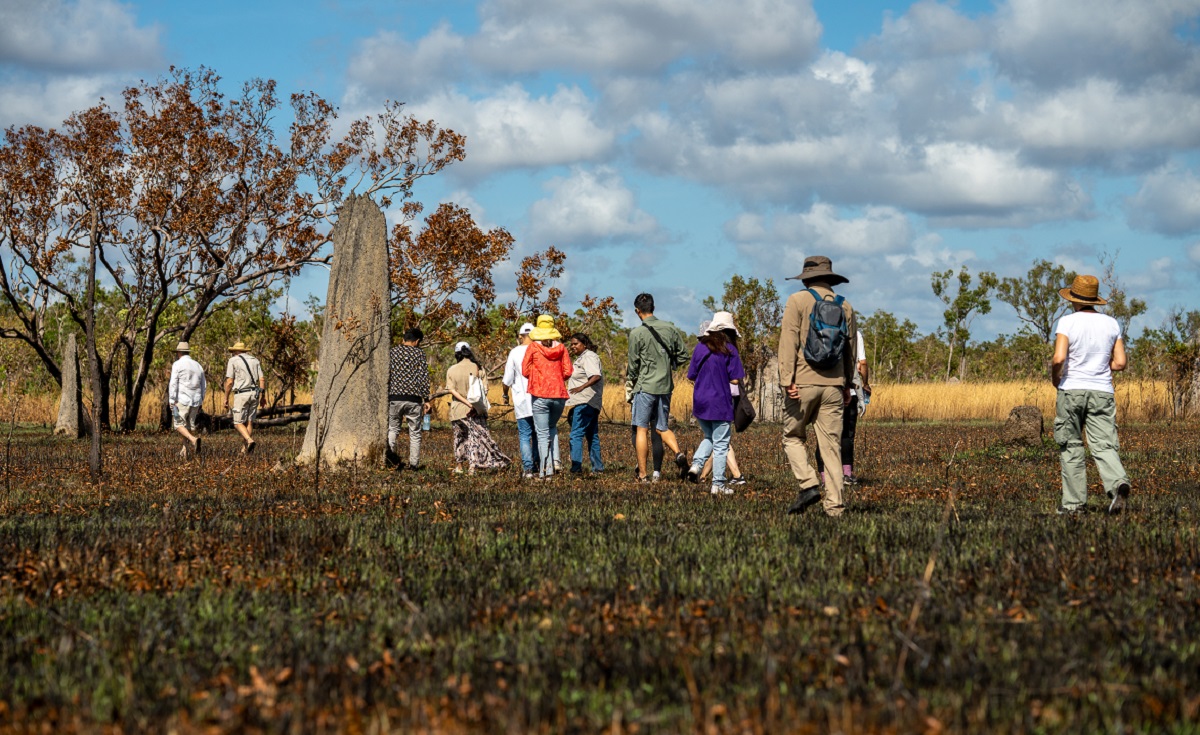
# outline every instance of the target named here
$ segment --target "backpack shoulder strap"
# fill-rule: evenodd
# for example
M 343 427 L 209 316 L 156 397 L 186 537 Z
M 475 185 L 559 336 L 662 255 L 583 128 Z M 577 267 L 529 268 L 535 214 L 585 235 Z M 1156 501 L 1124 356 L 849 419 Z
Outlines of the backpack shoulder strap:
M 242 354 L 237 355 L 245 367 L 248 375 L 251 381 L 251 385 L 248 387 L 256 388 L 258 383 L 258 376 L 255 375 L 248 362 Z

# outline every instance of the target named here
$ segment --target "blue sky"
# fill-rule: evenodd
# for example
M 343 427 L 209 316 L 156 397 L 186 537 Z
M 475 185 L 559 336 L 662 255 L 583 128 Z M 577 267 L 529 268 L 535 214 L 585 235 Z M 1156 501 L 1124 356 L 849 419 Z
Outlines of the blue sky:
M 930 291 L 930 272 L 962 266 L 1017 277 L 1041 257 L 1096 274 L 1101 254 L 1119 252 L 1118 274 L 1129 292 L 1151 305 L 1133 329 L 1158 325 L 1172 307 L 1200 308 L 1200 47 L 1200 0 L 1028 0 L 937 2 L 814 0 L 509 0 L 407 2 L 0 0 L 0 125 L 58 125 L 64 117 L 135 81 L 164 74 L 169 65 L 213 67 L 234 88 L 250 77 L 274 78 L 284 93 L 311 89 L 337 104 L 346 120 L 376 111 L 389 98 L 468 136 L 467 160 L 419 187 L 417 196 L 428 208 L 446 199 L 467 205 L 481 224 L 507 228 L 517 239 L 516 257 L 554 245 L 569 253 L 563 285 L 568 307 L 585 293 L 616 296 L 627 311 L 639 290 L 656 294 L 660 315 L 691 331 L 704 316 L 700 302 L 734 273 L 773 279 L 786 295 L 805 255 L 826 254 L 851 281 L 843 290 L 862 313 L 886 309 L 931 331 L 940 325 L 941 305 Z M 976 337 L 1015 332 L 1019 325 L 1009 306 L 995 301 L 993 313 L 976 321 Z M 315 269 L 293 284 L 292 296 L 324 292 L 326 271 Z M 511 265 L 496 272 L 501 289 L 512 287 Z

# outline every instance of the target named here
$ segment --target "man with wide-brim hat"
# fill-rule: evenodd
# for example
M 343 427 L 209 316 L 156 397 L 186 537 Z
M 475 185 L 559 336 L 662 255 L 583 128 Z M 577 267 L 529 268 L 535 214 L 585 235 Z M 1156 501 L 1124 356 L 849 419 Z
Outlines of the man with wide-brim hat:
M 800 485 L 799 493 L 788 509 L 789 514 L 799 513 L 822 499 L 820 478 L 809 463 L 804 441 L 807 427 L 813 425 L 820 453 L 825 467 L 834 468 L 842 466 L 840 439 L 843 426 L 843 411 L 849 400 L 855 367 L 856 330 L 852 305 L 834 292 L 833 286 L 847 283 L 848 279 L 834 272 L 830 258 L 818 255 L 805 258 L 802 274 L 789 279 L 802 281 L 806 289 L 790 295 L 784 310 L 778 350 L 780 384 L 784 391 L 783 446 L 794 476 Z M 844 512 L 843 492 L 844 478 L 841 472 L 828 472 L 824 485 L 824 509 L 827 515 L 837 517 Z M 818 323 L 812 319 L 815 310 L 824 315 Z M 813 333 L 812 325 L 816 323 L 823 325 Z
M 1119 457 L 1119 444 L 1115 419 L 1115 400 L 1112 372 L 1126 369 L 1127 360 L 1120 325 L 1114 318 L 1096 311 L 1096 307 L 1107 303 L 1099 296 L 1099 280 L 1093 275 L 1079 275 L 1068 288 L 1060 289 L 1060 295 L 1072 304 L 1073 312 L 1060 318 L 1056 330 L 1055 346 L 1051 366 L 1051 379 L 1057 390 L 1054 437 L 1059 446 L 1063 491 L 1059 514 L 1070 515 L 1082 511 L 1086 505 L 1087 487 L 1083 434 L 1086 429 L 1087 442 L 1109 499 L 1108 512 L 1114 515 L 1124 510 L 1131 486 Z
M 168 398 L 174 428 L 181 436 L 185 442 L 179 454 L 185 458 L 199 454 L 202 442 L 197 429 L 197 418 L 206 393 L 206 378 L 202 366 L 190 356 L 190 344 L 186 341 L 180 341 L 175 348 L 176 359 L 172 365 Z
M 265 406 L 266 399 L 265 388 L 265 378 L 262 367 L 258 359 L 250 353 L 248 347 L 240 340 L 227 349 L 230 355 L 227 362 L 224 384 L 224 405 L 226 411 L 231 411 L 234 428 L 241 436 L 244 442 L 243 453 L 249 454 L 255 450 L 256 442 L 252 437 L 253 421 L 260 405 Z

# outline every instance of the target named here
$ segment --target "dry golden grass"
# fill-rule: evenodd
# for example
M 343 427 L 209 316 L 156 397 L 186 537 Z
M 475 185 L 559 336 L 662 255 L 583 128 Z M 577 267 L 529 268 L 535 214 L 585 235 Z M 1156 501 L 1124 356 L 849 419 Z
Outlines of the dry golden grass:
M 994 383 L 942 383 L 877 385 L 865 420 L 886 421 L 957 420 L 980 420 L 1003 421 L 1014 406 L 1036 404 L 1048 418 L 1054 415 L 1056 390 L 1047 382 L 998 382 Z M 1166 384 L 1155 381 L 1118 379 L 1117 387 L 1118 420 L 1144 422 L 1170 417 L 1170 401 Z M 53 424 L 57 418 L 58 395 L 4 395 L 0 398 L 0 421 Z M 625 401 L 622 387 L 618 385 L 605 388 L 601 420 L 624 423 L 630 420 L 630 406 Z M 678 385 L 672 398 L 672 415 L 678 418 L 689 417 L 691 409 L 691 385 Z M 143 401 L 139 413 L 139 424 L 157 425 L 160 395 L 151 391 Z M 511 408 L 503 405 L 500 385 L 493 384 L 489 392 L 493 405 L 492 420 L 511 421 Z M 434 420 L 445 420 L 448 397 L 434 401 Z M 217 411 L 218 392 L 210 391 L 203 408 L 210 412 Z M 297 404 L 311 402 L 311 394 L 297 394 Z M 120 411 L 122 402 L 118 399 L 115 411 Z
M 1055 414 L 1056 391 L 1048 381 L 1034 382 L 961 383 L 952 384 L 938 383 L 875 386 L 871 404 L 866 416 L 870 420 L 1005 420 L 1014 406 L 1034 405 L 1040 408 L 1044 416 L 1051 417 Z M 1170 416 L 1170 402 L 1166 385 L 1162 382 L 1117 379 L 1116 392 L 1119 421 L 1153 421 Z

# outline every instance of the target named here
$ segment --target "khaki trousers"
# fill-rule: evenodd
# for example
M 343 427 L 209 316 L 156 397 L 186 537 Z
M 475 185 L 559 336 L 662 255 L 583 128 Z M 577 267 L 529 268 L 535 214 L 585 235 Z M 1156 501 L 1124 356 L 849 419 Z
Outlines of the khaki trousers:
M 1059 446 L 1062 484 L 1062 507 L 1074 510 L 1086 505 L 1087 483 L 1083 435 L 1086 431 L 1087 443 L 1108 496 L 1113 498 L 1119 485 L 1130 482 L 1119 457 L 1119 444 L 1115 415 L 1115 396 L 1098 390 L 1057 390 L 1054 437 Z
M 806 427 L 813 425 L 821 458 L 827 469 L 823 505 L 826 514 L 839 517 L 844 511 L 842 465 L 840 439 L 843 423 L 843 390 L 837 386 L 799 386 L 799 401 L 786 397 L 784 401 L 783 446 L 794 476 L 799 482 L 802 491 L 821 485 L 818 474 L 809 463 L 805 443 Z

